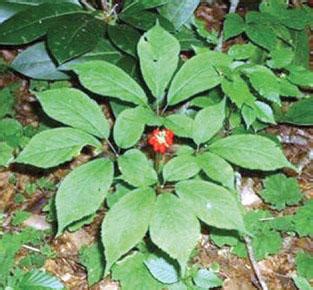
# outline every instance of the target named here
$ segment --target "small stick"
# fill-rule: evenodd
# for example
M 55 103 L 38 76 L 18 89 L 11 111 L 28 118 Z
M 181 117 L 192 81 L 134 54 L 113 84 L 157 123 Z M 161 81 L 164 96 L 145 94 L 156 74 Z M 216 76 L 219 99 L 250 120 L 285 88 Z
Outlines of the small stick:
M 246 236 L 245 235 L 244 239 L 247 247 L 249 259 L 253 268 L 254 271 L 257 279 L 260 285 L 262 290 L 267 290 L 269 289 L 262 275 L 257 263 L 252 246 L 252 242 L 250 237 Z
M 244 236 L 243 238 L 245 242 L 247 248 L 248 254 L 249 259 L 256 277 L 260 285 L 262 290 L 267 290 L 269 289 L 262 275 L 259 267 L 257 263 L 252 245 L 252 241 L 250 237 L 248 236 Z M 238 172 L 237 171 L 235 176 L 236 188 L 239 193 L 241 189 L 242 179 L 241 174 Z
M 40 252 L 40 250 L 36 248 L 26 245 L 22 245 L 23 248 L 36 252 Z

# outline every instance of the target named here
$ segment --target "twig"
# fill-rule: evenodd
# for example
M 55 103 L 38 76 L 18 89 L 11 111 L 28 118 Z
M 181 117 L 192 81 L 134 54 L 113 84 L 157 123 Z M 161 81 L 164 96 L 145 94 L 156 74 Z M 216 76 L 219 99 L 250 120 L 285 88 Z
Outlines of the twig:
M 256 276 L 258 281 L 260 285 L 262 290 L 267 290 L 269 289 L 263 277 L 256 261 L 252 245 L 251 237 L 245 236 L 244 239 L 247 247 L 249 259 L 250 261 Z
M 40 250 L 36 248 L 26 245 L 22 245 L 23 248 L 36 252 L 40 252 Z
M 230 0 L 230 7 L 228 13 L 228 14 L 231 13 L 235 13 L 239 4 L 240 0 Z M 215 47 L 215 51 L 222 51 L 224 34 L 224 31 L 223 28 L 220 34 L 220 37 L 219 37 L 217 46 Z
M 248 236 L 243 236 L 248 252 L 248 256 L 250 261 L 256 277 L 260 285 L 262 290 L 267 290 L 269 289 L 262 275 L 256 260 L 255 258 L 254 251 L 252 245 L 252 241 L 250 237 Z M 238 172 L 236 172 L 235 177 L 236 188 L 239 193 L 241 191 L 242 179 L 241 174 Z

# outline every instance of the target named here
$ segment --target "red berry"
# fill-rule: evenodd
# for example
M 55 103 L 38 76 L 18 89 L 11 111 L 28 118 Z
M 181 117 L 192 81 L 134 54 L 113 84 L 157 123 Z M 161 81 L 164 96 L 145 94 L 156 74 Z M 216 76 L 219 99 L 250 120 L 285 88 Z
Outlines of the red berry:
M 149 135 L 148 140 L 148 144 L 150 144 L 153 148 L 154 151 L 163 154 L 168 150 L 173 143 L 174 135 L 174 134 L 171 130 L 165 129 L 160 130 L 160 129 L 156 128 L 158 129 L 153 130 L 153 132 Z
M 308 0 L 307 2 L 308 6 L 313 7 L 313 0 Z

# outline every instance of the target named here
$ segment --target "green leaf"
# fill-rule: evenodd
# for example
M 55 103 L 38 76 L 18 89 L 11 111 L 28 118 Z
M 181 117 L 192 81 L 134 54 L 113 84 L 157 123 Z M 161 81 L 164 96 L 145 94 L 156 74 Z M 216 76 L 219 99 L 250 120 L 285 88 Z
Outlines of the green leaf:
M 20 146 L 22 141 L 23 134 L 23 130 L 22 126 L 17 120 L 13 119 L 6 118 L 1 120 L 0 121 L 0 142 L 4 142 L 8 144 L 11 147 L 15 148 Z
M 4 142 L 0 142 L 0 167 L 2 166 L 6 166 L 14 159 L 13 155 L 13 151 L 14 149 L 8 145 L 8 144 Z
M 65 124 L 102 138 L 108 138 L 110 133 L 108 121 L 104 117 L 103 113 L 99 105 L 82 92 L 73 88 L 63 88 L 59 89 L 48 90 L 41 93 L 37 93 L 36 95 L 40 102 L 45 112 L 54 119 Z
M 113 192 L 109 192 L 109 193 L 106 199 L 106 202 L 109 208 L 110 208 L 115 204 L 133 188 L 123 182 L 122 182 L 120 183 L 115 184 L 115 191 Z
M 91 286 L 96 283 L 100 281 L 103 277 L 104 271 L 104 257 L 102 247 L 99 243 L 96 243 L 92 245 L 87 247 L 87 246 L 82 247 L 79 252 L 79 260 L 82 265 L 86 268 L 88 275 L 88 285 Z
M 10 18 L 19 12 L 25 10 L 30 7 L 27 5 L 26 5 L 15 3 L 7 3 L 2 1 L 0 4 L 0 23 L 1 23 Z
M 196 274 L 193 278 L 194 281 L 197 286 L 205 289 L 209 289 L 213 288 L 220 287 L 223 285 L 223 280 L 222 280 L 212 271 L 210 271 L 206 269 L 199 269 Z
M 11 224 L 14 226 L 19 226 L 32 215 L 30 212 L 19 210 L 14 213 L 14 215 L 11 220 Z
M 225 40 L 227 40 L 238 35 L 239 35 L 244 32 L 245 26 L 245 24 L 243 18 L 239 15 L 235 13 L 231 13 L 226 16 L 224 24 L 224 36 Z
M 247 69 L 246 71 L 248 75 L 250 81 L 255 90 L 259 92 L 260 95 L 267 99 L 271 101 L 276 101 L 274 102 L 280 103 L 279 97 L 280 93 L 280 86 L 279 81 L 275 74 L 269 69 L 263 66 L 255 66 L 250 69 Z
M 272 205 L 275 209 L 280 210 L 284 209 L 288 204 L 289 206 L 298 204 L 302 197 L 298 183 L 295 178 L 288 178 L 282 174 L 276 174 L 265 179 L 264 182 L 265 189 L 260 192 L 260 194 L 264 200 Z
M 131 149 L 118 158 L 118 163 L 119 169 L 122 174 L 122 179 L 128 183 L 134 186 L 140 187 L 149 186 L 155 184 L 158 180 L 157 174 L 153 168 L 152 163 L 147 159 L 146 155 L 137 149 Z
M 250 90 L 247 84 L 239 74 L 234 74 L 233 76 L 233 80 L 228 80 L 224 78 L 221 83 L 223 92 L 230 98 L 233 103 L 235 103 L 238 108 L 241 108 L 243 104 L 254 105 L 254 97 L 250 91 Z
M 158 197 L 155 212 L 150 224 L 150 235 L 153 242 L 155 244 L 161 249 L 179 262 L 183 273 L 187 262 L 191 253 L 195 246 L 200 236 L 200 225 L 197 219 L 191 211 L 186 207 L 182 201 L 172 194 L 163 194 Z
M 197 55 L 201 54 L 206 55 L 206 61 L 208 61 L 210 65 L 211 65 L 221 74 L 225 72 L 228 73 L 233 61 L 231 57 L 224 53 L 216 51 L 209 50 L 206 48 L 198 48 L 194 49 Z
M 158 116 L 150 107 L 144 107 L 140 106 L 142 107 L 138 107 L 138 112 L 139 110 L 140 117 L 143 123 L 149 126 L 162 126 L 163 124 L 163 117 Z
M 267 62 L 272 68 L 279 69 L 283 68 L 289 65 L 293 60 L 295 56 L 295 55 L 292 49 L 288 47 L 279 47 L 272 51 L 271 52 L 271 60 L 270 60 Z
M 193 46 L 194 47 L 200 47 L 204 46 L 204 42 L 198 36 L 196 32 L 191 29 L 185 28 L 187 27 L 182 27 L 182 29 L 175 34 L 175 37 L 179 40 L 181 48 L 181 50 L 186 51 L 191 50 Z
M 237 60 L 243 60 L 248 59 L 254 56 L 256 52 L 257 47 L 255 46 L 251 43 L 246 43 L 248 44 L 238 44 L 232 45 L 228 51 L 228 55 Z
M 119 281 L 122 289 L 133 290 L 160 290 L 164 289 L 164 284 L 162 284 L 155 279 L 153 277 L 149 272 L 147 268 L 144 263 L 146 256 L 140 252 L 136 252 L 129 256 L 128 256 L 121 261 L 116 264 L 112 269 L 112 278 Z
M 189 207 L 197 216 L 201 220 L 207 224 L 218 228 L 229 229 L 233 229 L 245 232 L 245 228 L 240 205 L 238 201 L 233 194 L 224 188 L 215 184 L 209 182 L 194 180 L 182 181 L 176 185 L 176 191 L 178 195 Z
M 83 86 L 93 92 L 101 95 L 116 98 L 128 102 L 140 105 L 145 105 L 147 102 L 147 98 L 143 90 L 128 74 L 118 67 L 114 65 L 107 62 L 101 61 L 91 61 L 86 63 L 74 65 L 73 66 L 74 71 L 79 75 L 79 79 Z
M 214 228 L 213 227 L 210 231 L 210 238 L 214 243 L 216 246 L 221 247 L 225 246 L 225 245 L 233 247 L 237 245 L 240 241 L 240 237 L 237 231 L 231 230 L 226 230 Z
M 139 140 L 144 132 L 145 124 L 142 117 L 140 107 L 135 107 L 137 108 L 132 108 L 124 110 L 118 116 L 115 123 L 113 133 L 114 139 L 117 145 L 122 148 L 128 148 L 134 146 Z
M 122 56 L 119 50 L 113 46 L 109 40 L 107 39 L 100 39 L 94 49 L 79 57 L 65 63 L 59 66 L 58 68 L 64 70 L 71 70 L 71 66 L 74 64 L 81 63 L 98 60 L 107 61 L 107 62 L 116 63 L 120 60 Z
M 295 227 L 293 221 L 293 216 L 291 215 L 284 215 L 286 216 L 276 217 L 272 220 L 268 221 L 270 223 L 271 229 L 272 227 L 275 231 L 276 230 L 284 232 L 293 232 L 295 231 Z
M 15 162 L 20 163 L 27 164 L 42 168 L 50 168 L 71 160 L 73 157 L 78 156 L 82 148 L 88 144 L 97 148 L 101 148 L 101 143 L 97 139 L 86 133 L 77 129 L 69 128 L 57 128 L 55 129 L 50 129 L 39 133 L 33 137 L 25 148 L 16 159 Z
M 57 18 L 57 25 L 49 29 L 48 34 L 48 46 L 58 63 L 62 63 L 81 55 L 93 49 L 97 44 L 104 30 L 102 22 L 91 15 L 82 13 L 63 16 Z
M 207 176 L 213 180 L 218 182 L 224 186 L 231 189 L 234 189 L 234 172 L 232 166 L 219 156 L 209 152 L 205 152 L 205 153 L 198 156 L 197 157 L 197 161 L 202 170 L 204 171 Z
M 158 24 L 157 24 L 142 36 L 138 44 L 138 55 L 139 55 L 141 71 L 145 81 L 150 89 L 154 97 L 160 100 L 164 97 L 164 92 L 168 85 L 177 67 L 179 58 L 180 46 L 178 40 L 165 30 Z
M 11 68 L 22 74 L 34 79 L 51 80 L 61 80 L 68 79 L 68 76 L 64 73 L 58 70 L 49 55 L 47 51 L 43 42 L 40 42 L 29 47 L 18 55 L 11 64 Z
M 123 11 L 124 12 L 130 13 L 133 12 L 138 12 L 142 10 L 149 9 L 161 6 L 167 3 L 170 0 L 126 0 L 124 4 Z
M 220 77 L 210 63 L 210 59 L 206 53 L 204 53 L 193 57 L 187 61 L 181 68 L 175 76 L 173 80 L 169 89 L 168 96 L 168 105 L 174 105 L 183 101 L 196 94 L 210 89 L 216 86 L 220 83 Z
M 303 126 L 309 126 L 313 125 L 313 113 L 312 115 L 313 109 L 313 97 L 307 99 L 303 99 L 297 102 L 289 108 L 289 109 L 283 118 L 283 122 L 300 125 Z
M 13 107 L 15 98 L 14 97 L 9 88 L 5 88 L 0 91 L 0 119 L 8 115 L 11 115 L 13 111 Z
M 306 30 L 302 30 L 298 31 L 294 30 L 292 32 L 291 30 L 292 43 L 293 43 L 295 58 L 294 56 L 293 64 L 308 68 L 309 66 L 310 49 L 308 44 L 309 40 L 309 35 L 308 35 Z
M 144 11 L 128 13 L 128 12 L 124 13 L 124 12 L 119 14 L 119 18 L 124 22 L 136 28 L 141 30 L 146 31 L 154 27 L 158 20 L 160 24 L 160 25 L 170 32 L 174 31 L 175 30 L 171 22 L 157 13 L 148 10 L 144 10 Z
M 108 28 L 108 34 L 113 44 L 121 50 L 129 54 L 134 57 L 137 57 L 137 44 L 140 38 L 141 34 L 135 29 L 130 26 L 121 24 L 123 25 L 109 25 Z
M 306 236 L 313 237 L 313 200 L 309 200 L 309 201 L 305 203 L 302 207 L 299 208 L 294 216 L 293 220 L 295 225 L 295 229 L 296 231 L 300 236 L 301 237 Z
M 285 167 L 294 168 L 288 161 L 281 150 L 273 140 L 260 136 L 248 134 L 244 135 L 235 135 L 217 141 L 209 146 L 209 150 L 232 163 L 233 163 L 244 168 L 268 171 L 274 170 Z
M 248 229 L 249 233 L 253 235 L 252 244 L 253 249 L 255 254 L 255 258 L 259 261 L 265 258 L 269 255 L 278 253 L 282 247 L 283 240 L 278 232 L 271 229 L 271 225 L 269 222 L 265 222 L 264 219 L 271 219 L 272 215 L 267 211 L 259 210 L 251 211 L 247 212 L 244 218 L 245 220 L 246 228 Z
M 297 271 L 299 274 L 301 276 L 309 280 L 313 279 L 313 255 L 307 252 L 298 252 L 296 257 L 296 261 Z
M 167 162 L 163 168 L 163 175 L 164 181 L 168 181 L 169 182 L 181 180 L 188 179 L 194 176 L 199 173 L 200 169 L 200 167 L 198 166 L 196 158 L 194 156 L 186 155 L 181 155 L 171 159 L 169 162 Z
M 275 231 L 265 230 L 267 231 L 260 232 L 255 235 L 253 240 L 252 242 L 252 246 L 254 250 L 256 260 L 259 261 L 265 259 L 269 255 L 276 254 L 281 250 L 283 241 L 279 233 Z
M 306 87 L 313 87 L 313 72 L 310 70 L 300 66 L 291 66 L 293 67 L 288 67 L 288 69 L 290 72 L 289 77 L 288 75 L 288 80 L 293 83 L 299 86 Z
M 106 275 L 114 263 L 123 255 L 133 248 L 146 234 L 154 209 L 156 196 L 154 191 L 150 188 L 142 188 L 130 192 L 118 201 L 108 212 L 102 224 L 102 241 L 105 248 L 106 266 Z
M 223 101 L 215 105 L 207 107 L 199 111 L 196 116 L 193 123 L 192 137 L 195 143 L 199 145 L 208 141 L 217 133 L 220 131 L 223 126 L 224 121 L 225 117 L 225 99 Z
M 87 163 L 75 169 L 64 179 L 59 188 L 55 199 L 58 224 L 58 234 L 61 234 L 66 227 L 74 222 L 78 221 L 94 213 L 98 210 L 105 198 L 113 180 L 113 166 L 110 160 L 98 159 Z
M 164 120 L 164 126 L 169 129 L 173 131 L 175 135 L 180 137 L 191 138 L 194 120 L 187 116 L 183 114 L 174 114 L 167 116 Z
M 24 11 L 19 12 L 0 25 L 0 44 L 12 45 L 25 44 L 33 41 L 40 37 L 44 36 L 50 27 L 58 17 L 65 15 L 69 15 L 81 11 L 81 8 L 76 5 L 69 3 L 63 3 L 58 5 L 46 3 L 41 5 L 32 7 Z
M 263 122 L 267 123 L 274 124 L 276 123 L 274 118 L 274 114 L 272 108 L 267 104 L 263 102 L 257 101 L 256 100 L 254 109 L 256 114 L 256 117 Z
M 264 219 L 268 219 L 272 218 L 272 214 L 269 211 L 265 210 L 255 210 L 253 211 L 248 211 L 245 215 L 244 220 L 245 218 L 245 223 L 247 228 L 251 234 L 255 234 L 261 231 L 263 231 L 271 229 L 271 225 L 268 221 L 264 221 Z
M 241 112 L 242 116 L 247 128 L 251 128 L 249 127 L 255 122 L 257 117 L 256 110 L 249 106 L 245 105 L 242 106 Z
M 313 288 L 310 284 L 305 278 L 298 276 L 294 276 L 293 279 L 295 284 L 299 290 L 313 290 Z
M 280 95 L 287 97 L 294 97 L 298 98 L 301 97 L 301 93 L 302 94 L 297 86 L 291 83 L 289 80 L 285 79 L 279 79 L 280 87 Z
M 149 270 L 153 277 L 159 281 L 165 284 L 172 284 L 178 282 L 179 278 L 177 270 L 173 264 L 173 261 L 172 261 L 161 256 L 151 255 L 150 255 L 148 259 L 146 259 L 144 263 Z
M 33 270 L 29 272 L 22 275 L 22 276 L 19 280 L 16 287 L 13 289 L 19 290 L 23 290 L 40 289 L 44 290 L 45 289 L 64 289 L 64 287 L 62 283 L 55 277 L 50 274 L 37 270 Z
M 83 218 L 82 219 L 75 222 L 71 224 L 67 227 L 67 231 L 71 232 L 75 232 L 81 229 L 83 226 L 88 225 L 89 225 L 94 221 L 97 214 L 96 211 L 95 213 Z
M 249 39 L 255 43 L 256 44 L 270 51 L 274 50 L 276 47 L 278 41 L 274 28 L 273 24 L 267 19 L 265 21 L 263 18 L 261 22 L 261 14 L 253 11 L 254 12 L 249 12 L 246 17 L 246 24 L 245 31 Z M 253 13 L 254 17 L 248 17 L 252 15 Z
M 282 14 L 280 16 L 280 21 L 289 28 L 297 30 L 303 30 L 307 27 L 312 24 L 312 15 L 310 10 L 305 9 L 301 7 L 301 8 L 288 9 L 284 10 Z
M 117 63 L 117 65 L 132 77 L 138 82 L 142 83 L 142 79 L 140 77 L 140 73 L 138 61 L 133 57 L 126 55 L 124 55 Z M 125 105 L 129 105 L 128 106 L 130 105 L 126 103 Z M 116 101 L 118 101 L 117 99 Z
M 187 0 L 183 1 L 177 0 L 172 0 L 167 2 L 167 4 L 163 5 L 160 9 L 160 14 L 172 22 L 176 30 L 179 30 L 189 19 L 192 16 L 200 1 L 198 0 Z

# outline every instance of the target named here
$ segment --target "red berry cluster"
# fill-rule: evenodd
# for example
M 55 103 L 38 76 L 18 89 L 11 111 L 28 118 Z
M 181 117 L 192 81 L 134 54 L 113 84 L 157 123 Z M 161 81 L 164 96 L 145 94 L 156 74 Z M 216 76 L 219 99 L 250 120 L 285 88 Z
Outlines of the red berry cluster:
M 148 139 L 148 144 L 150 144 L 153 148 L 154 151 L 163 154 L 168 150 L 173 143 L 174 138 L 174 134 L 171 130 L 165 129 L 160 130 L 159 128 L 154 130 L 153 131 L 149 136 Z

